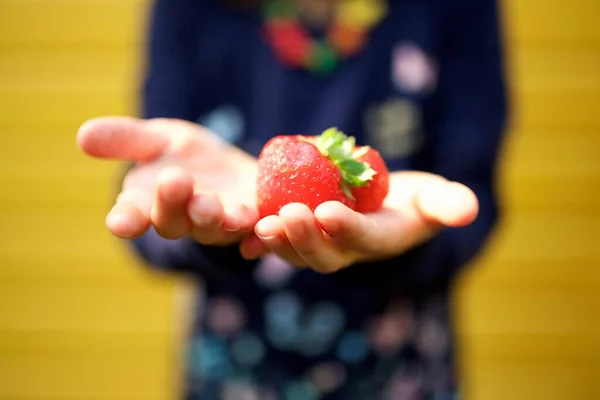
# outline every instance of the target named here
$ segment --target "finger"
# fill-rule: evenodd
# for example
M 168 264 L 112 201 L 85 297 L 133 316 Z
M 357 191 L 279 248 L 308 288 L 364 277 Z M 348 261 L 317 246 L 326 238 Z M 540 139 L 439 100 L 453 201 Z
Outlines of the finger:
M 251 208 L 244 204 L 236 202 L 226 202 L 223 206 L 224 208 L 223 229 L 229 232 L 236 233 L 236 232 L 243 233 L 248 233 L 253 231 L 255 226 L 259 219 L 259 216 L 257 210 Z
M 228 233 L 222 227 L 225 216 L 223 206 L 219 198 L 213 193 L 208 192 L 206 193 L 198 193 L 194 195 L 188 207 L 187 211 L 193 225 L 192 234 L 195 240 L 202 244 L 208 245 L 217 244 L 223 241 Z
M 290 243 L 298 255 L 312 268 L 323 273 L 330 273 L 338 270 L 346 263 L 346 256 L 331 239 L 321 228 L 313 213 L 306 205 L 298 203 L 293 203 L 285 206 L 280 210 L 279 215 L 282 222 L 285 233 Z
M 146 121 L 125 117 L 104 117 L 86 121 L 79 129 L 77 136 L 77 142 L 80 149 L 87 154 L 94 157 L 135 162 L 151 160 L 161 155 L 169 144 L 168 136 L 155 129 L 148 129 Z
M 177 239 L 189 233 L 191 229 L 191 222 L 188 217 L 187 210 L 187 206 L 193 194 L 193 181 L 190 175 L 185 171 L 179 168 L 171 167 L 162 171 L 157 180 L 155 195 L 155 201 L 150 214 L 151 220 L 158 234 L 163 237 L 169 239 Z
M 115 236 L 125 239 L 132 239 L 140 236 L 146 232 L 150 225 L 150 212 L 153 201 L 151 192 L 136 188 L 131 188 L 124 191 L 119 195 L 115 204 L 106 217 L 106 226 Z
M 381 247 L 386 241 L 385 236 L 400 234 L 399 230 L 391 231 L 385 227 L 378 225 L 377 220 L 356 212 L 339 202 L 333 201 L 322 203 L 315 211 L 315 217 L 320 225 L 341 247 L 345 248 L 352 249 L 359 253 L 364 253 L 379 252 Z
M 306 267 L 307 265 L 306 261 L 298 255 L 294 248 L 291 244 L 286 235 L 282 220 L 279 216 L 273 215 L 262 219 L 258 222 L 255 228 L 255 233 L 268 249 L 295 267 Z
M 245 238 L 244 238 L 240 244 L 239 249 L 242 257 L 248 260 L 255 260 L 265 255 L 269 252 L 269 248 L 267 246 L 259 237 L 253 234 Z
M 465 186 L 440 179 L 431 179 L 412 194 L 413 201 L 408 201 L 406 206 L 398 209 L 384 208 L 378 212 L 365 215 L 355 212 L 338 202 L 327 202 L 315 209 L 315 216 L 323 228 L 343 247 L 352 248 L 364 254 L 396 254 L 430 238 L 443 226 L 464 226 L 473 221 L 477 214 L 477 200 L 474 194 Z
M 415 201 L 417 208 L 423 217 L 446 226 L 454 227 L 458 227 L 467 225 L 474 221 L 479 211 L 478 201 L 473 191 L 461 184 L 456 182 L 438 181 L 432 181 L 429 185 L 422 187 L 417 193 Z

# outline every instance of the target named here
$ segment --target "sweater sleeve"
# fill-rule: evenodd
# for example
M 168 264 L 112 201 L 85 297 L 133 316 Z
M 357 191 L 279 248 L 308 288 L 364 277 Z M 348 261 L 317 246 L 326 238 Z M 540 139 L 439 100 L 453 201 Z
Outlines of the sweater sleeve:
M 495 191 L 495 173 L 506 116 L 506 98 L 502 62 L 502 52 L 497 5 L 495 0 L 467 0 L 468 6 L 452 8 L 444 19 L 449 22 L 440 60 L 440 72 L 436 102 L 438 121 L 430 135 L 431 139 L 431 171 L 453 181 L 461 182 L 471 188 L 479 199 L 480 211 L 474 223 L 466 227 L 447 229 L 425 244 L 411 250 L 399 257 L 382 262 L 354 266 L 340 272 L 340 278 L 360 281 L 394 290 L 406 291 L 445 287 L 458 271 L 476 256 L 485 243 L 497 221 L 498 215 L 498 203 Z

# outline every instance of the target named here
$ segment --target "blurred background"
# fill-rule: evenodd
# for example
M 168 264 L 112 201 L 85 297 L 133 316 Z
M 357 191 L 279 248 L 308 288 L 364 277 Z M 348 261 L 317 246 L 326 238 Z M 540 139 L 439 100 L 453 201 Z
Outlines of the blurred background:
M 176 368 L 181 312 L 177 306 L 180 283 L 150 275 L 104 228 L 104 216 L 117 189 L 119 167 L 87 159 L 76 150 L 75 134 L 80 122 L 98 115 L 135 114 L 147 0 L 0 0 L 0 400 L 173 400 L 178 381 Z M 462 363 L 466 380 L 466 400 L 567 400 L 600 398 L 600 28 L 600 3 L 596 0 L 507 0 L 503 2 L 508 43 L 508 68 L 512 94 L 513 121 L 503 160 L 502 187 L 507 215 L 492 245 L 462 281 L 457 304 Z

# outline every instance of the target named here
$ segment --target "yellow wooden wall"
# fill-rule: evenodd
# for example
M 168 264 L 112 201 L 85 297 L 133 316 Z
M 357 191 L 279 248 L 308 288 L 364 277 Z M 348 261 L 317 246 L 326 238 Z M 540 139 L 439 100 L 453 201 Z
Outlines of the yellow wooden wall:
M 176 349 L 174 284 L 149 275 L 103 228 L 103 218 L 111 200 L 118 167 L 87 160 L 75 150 L 74 136 L 78 124 L 86 118 L 106 114 L 134 114 L 139 56 L 147 0 L 0 0 L 0 400 L 118 400 L 171 399 L 176 382 L 173 371 Z M 559 400 L 600 398 L 600 100 L 600 3 L 596 0 L 506 0 L 505 7 L 510 50 L 509 67 L 516 115 L 504 159 L 503 189 L 508 213 L 495 242 L 474 272 L 466 278 L 458 302 L 461 341 L 469 400 Z
M 169 400 L 173 381 L 170 371 L 173 357 L 173 291 L 169 282 L 151 278 L 103 228 L 103 219 L 117 187 L 117 166 L 88 160 L 78 153 L 75 144 L 77 126 L 88 117 L 107 114 L 130 114 L 135 112 L 137 57 L 146 1 L 130 0 L 0 0 L 0 351 L 0 400 L 31 400 L 43 399 L 62 400 Z
M 600 2 L 596 0 L 505 0 L 504 8 L 509 41 L 509 69 L 515 116 L 505 152 L 502 185 L 506 211 L 505 220 L 494 245 L 466 281 L 459 305 L 464 366 L 466 370 L 468 399 L 501 400 L 567 400 L 600 399 L 600 23 Z

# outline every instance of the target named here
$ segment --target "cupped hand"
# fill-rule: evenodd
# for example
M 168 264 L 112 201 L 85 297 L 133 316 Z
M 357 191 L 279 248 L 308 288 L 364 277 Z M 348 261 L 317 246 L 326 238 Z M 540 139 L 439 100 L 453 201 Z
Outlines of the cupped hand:
M 235 243 L 252 234 L 259 217 L 256 210 L 255 181 L 257 167 L 255 158 L 220 139 L 214 134 L 198 125 L 179 120 L 164 119 L 144 120 L 121 117 L 105 117 L 88 121 L 80 127 L 77 137 L 79 148 L 90 156 L 103 159 L 125 161 L 135 163 L 125 177 L 121 192 L 106 219 L 107 228 L 116 236 L 127 239 L 135 238 L 143 234 L 152 226 L 163 237 L 169 239 L 191 237 L 200 243 L 208 245 L 226 245 Z
M 256 258 L 271 250 L 296 267 L 309 267 L 323 273 L 335 272 L 358 262 L 372 261 L 394 257 L 430 239 L 444 227 L 461 227 L 469 224 L 476 218 L 478 211 L 478 201 L 473 192 L 464 185 L 446 180 L 436 175 L 417 172 L 397 172 L 390 175 L 390 192 L 382 209 L 378 212 L 363 215 L 353 211 L 339 202 L 322 203 L 313 213 L 306 206 L 297 203 L 284 206 L 277 215 L 267 217 L 259 221 L 255 228 L 256 236 L 245 239 L 241 246 L 242 254 L 249 259 Z
M 309 267 L 324 273 L 330 273 L 360 262 L 383 259 L 396 256 L 428 240 L 445 227 L 458 227 L 470 224 L 478 213 L 477 199 L 471 190 L 462 185 L 431 174 L 416 172 L 399 172 L 391 174 L 390 192 L 381 211 L 365 215 L 355 212 L 338 202 L 326 202 L 312 212 L 303 204 L 290 204 L 282 208 L 279 214 L 259 220 L 256 208 L 256 185 L 257 164 L 255 158 L 222 140 L 206 129 L 188 122 L 164 119 L 142 120 L 120 117 L 107 117 L 91 120 L 82 125 L 76 138 L 83 152 L 93 157 L 135 163 L 124 179 L 122 190 L 106 219 L 108 229 L 118 237 L 129 239 L 143 235 L 152 225 L 163 238 L 172 239 L 190 237 L 205 245 L 226 245 L 241 242 L 240 249 L 245 258 L 254 259 L 272 251 L 297 267 Z

